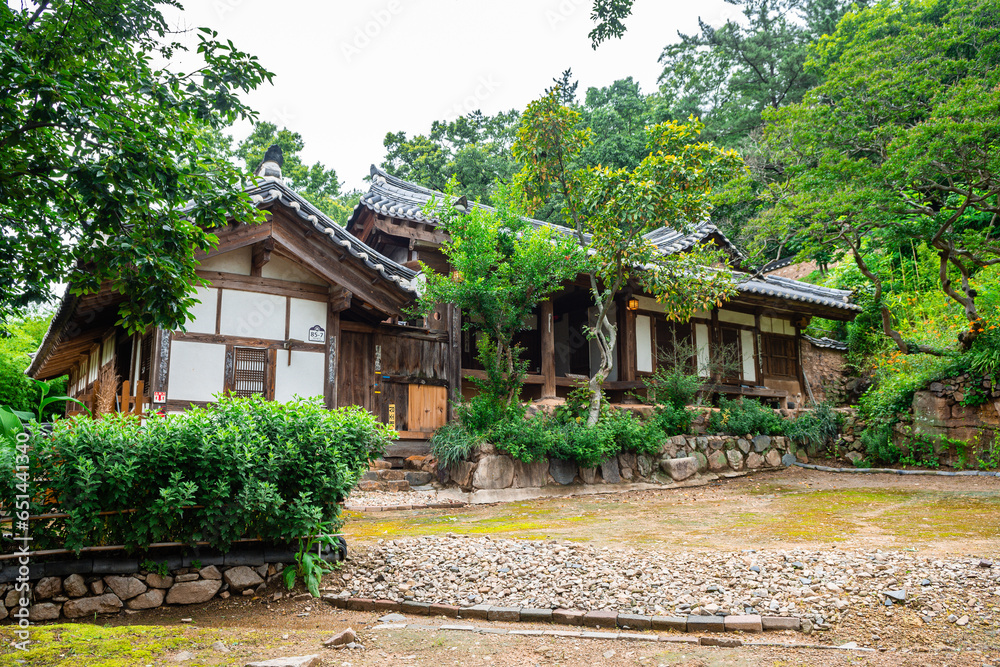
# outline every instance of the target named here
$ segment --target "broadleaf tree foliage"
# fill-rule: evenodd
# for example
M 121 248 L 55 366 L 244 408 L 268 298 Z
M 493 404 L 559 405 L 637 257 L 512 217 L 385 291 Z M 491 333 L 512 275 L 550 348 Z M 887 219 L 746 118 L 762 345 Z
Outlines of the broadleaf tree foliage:
M 422 264 L 422 274 L 426 280 L 419 302 L 420 313 L 427 315 L 440 303 L 455 304 L 467 317 L 466 327 L 484 335 L 478 346 L 478 356 L 487 372 L 487 379 L 479 383 L 481 392 L 505 407 L 519 400 L 524 371 L 520 356 L 521 350 L 514 343 L 515 335 L 525 329 L 525 322 L 537 306 L 559 288 L 562 282 L 574 278 L 585 260 L 584 253 L 574 239 L 549 226 L 535 224 L 524 216 L 523 195 L 514 188 L 500 184 L 494 190 L 495 207 L 453 205 L 458 198 L 458 181 L 453 177 L 446 185 L 443 201 L 433 200 L 427 206 L 428 211 L 437 217 L 450 238 L 441 246 L 452 270 L 446 276 Z
M 558 91 L 551 91 L 526 107 L 513 153 L 523 166 L 516 179 L 527 195 L 530 207 L 537 208 L 555 194 L 562 198 L 562 219 L 589 255 L 587 271 L 597 318 L 589 333 L 598 345 L 602 362 L 589 381 L 591 398 L 587 424 L 593 426 L 599 418 L 602 397 L 601 386 L 611 371 L 617 332 L 608 315 L 618 292 L 633 283 L 655 295 L 671 319 L 686 320 L 699 309 L 718 304 L 734 293 L 732 273 L 715 268 L 726 263 L 723 255 L 706 246 L 696 246 L 689 252 L 664 256 L 643 235 L 663 226 L 680 230 L 709 217 L 711 190 L 741 167 L 737 153 L 697 140 L 703 126 L 692 118 L 687 124 L 670 121 L 645 128 L 647 154 L 635 168 L 585 167 L 581 155 L 592 142 L 592 130 L 580 126 L 579 112 L 560 103 Z
M 238 97 L 273 76 L 257 60 L 205 27 L 198 30 L 197 68 L 184 73 L 166 66 L 186 48 L 172 39 L 160 7 L 180 7 L 176 2 L 148 0 L 28 0 L 0 5 L 0 283 L 0 320 L 29 305 L 49 299 L 52 282 L 69 282 L 76 293 L 92 292 L 108 281 L 125 299 L 119 310 L 121 324 L 133 332 L 154 325 L 175 328 L 182 326 L 194 301 L 189 292 L 199 282 L 194 254 L 218 242 L 210 230 L 231 216 L 244 222 L 258 219 L 255 207 L 240 190 L 242 172 L 212 149 L 213 132 L 254 114 Z
M 1000 264 L 1000 141 L 1000 6 L 988 0 L 940 0 L 926 3 L 885 1 L 845 17 L 834 34 L 819 41 L 811 66 L 824 73 L 824 81 L 807 93 L 802 102 L 764 115 L 769 124 L 764 139 L 781 170 L 767 185 L 773 206 L 757 218 L 757 234 L 768 238 L 792 229 L 804 255 L 824 252 L 850 258 L 874 286 L 874 302 L 880 307 L 883 331 L 902 352 L 942 354 L 942 350 L 904 340 L 883 297 L 883 280 L 872 263 L 882 247 L 895 247 L 901 239 L 921 239 L 938 252 L 940 289 L 962 308 L 970 327 L 957 340 L 957 350 L 969 350 L 983 330 L 971 277 L 986 265 Z

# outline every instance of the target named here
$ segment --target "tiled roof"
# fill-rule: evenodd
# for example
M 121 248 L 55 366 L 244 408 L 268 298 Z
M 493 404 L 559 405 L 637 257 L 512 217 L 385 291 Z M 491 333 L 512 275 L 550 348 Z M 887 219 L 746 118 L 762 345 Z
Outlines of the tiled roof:
M 433 196 L 441 202 L 445 195 L 394 176 L 373 164 L 370 169 L 371 183 L 369 191 L 363 194 L 347 223 L 348 229 L 359 216 L 363 207 L 380 214 L 399 219 L 435 225 L 439 222 L 435 217 L 425 215 L 422 209 Z M 710 221 L 704 221 L 690 230 L 680 231 L 669 228 L 663 228 L 649 233 L 644 237 L 653 243 L 663 252 L 669 254 L 685 250 L 716 233 L 725 247 L 740 256 L 739 252 Z M 567 234 L 574 234 L 573 230 L 565 226 L 543 221 L 530 219 L 535 226 L 549 226 Z M 489 205 L 473 204 L 479 207 L 489 209 Z
M 389 217 L 435 225 L 438 220 L 423 214 L 422 208 L 433 196 L 440 200 L 445 196 L 440 193 L 396 177 L 372 164 L 370 189 L 362 197 L 347 223 L 348 229 L 357 220 L 364 208 Z M 738 290 L 745 293 L 774 297 L 852 311 L 860 311 L 860 307 L 850 302 L 851 292 L 816 286 L 792 279 L 765 275 L 739 282 Z M 743 257 L 739 251 L 711 221 L 704 221 L 684 231 L 667 228 L 662 228 L 649 233 L 645 238 L 653 243 L 665 254 L 681 252 L 713 236 L 720 244 L 738 257 Z M 532 220 L 537 225 L 547 225 L 569 233 L 574 233 L 569 228 L 540 221 Z
M 834 349 L 841 351 L 848 351 L 848 344 L 844 342 L 839 341 L 826 337 L 822 337 L 818 338 L 806 335 L 803 335 L 803 338 L 810 342 L 814 346 L 818 348 Z
M 773 260 L 765 265 L 760 271 L 763 273 L 768 273 L 790 265 L 795 262 L 796 256 L 792 255 L 784 258 Z
M 851 292 L 818 286 L 792 279 L 768 275 L 764 275 L 737 284 L 739 291 L 752 294 L 775 297 L 847 310 L 860 311 L 862 307 L 850 302 Z
M 645 235 L 645 238 L 655 244 L 664 254 L 672 254 L 686 250 L 713 235 L 717 235 L 718 239 L 724 248 L 734 253 L 737 257 L 742 258 L 742 254 L 721 232 L 711 221 L 704 221 L 687 230 L 678 230 L 667 227 L 660 228 Z
M 398 285 L 407 292 L 416 293 L 416 272 L 397 263 L 371 248 L 328 217 L 278 179 L 265 177 L 258 178 L 255 186 L 247 190 L 253 201 L 259 205 L 277 201 L 284 206 L 296 212 L 299 217 L 308 222 L 318 231 L 326 235 L 331 242 L 348 250 L 349 254 L 380 274 L 383 278 Z

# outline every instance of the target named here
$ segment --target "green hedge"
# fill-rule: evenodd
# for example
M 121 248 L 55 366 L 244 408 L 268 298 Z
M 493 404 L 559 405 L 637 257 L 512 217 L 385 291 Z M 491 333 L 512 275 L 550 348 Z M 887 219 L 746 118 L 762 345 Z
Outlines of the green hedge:
M 122 544 L 135 551 L 157 542 L 205 542 L 224 551 L 236 538 L 253 537 L 283 543 L 311 533 L 320 523 L 339 522 L 339 502 L 343 500 L 366 469 L 370 459 L 378 457 L 390 441 L 391 431 L 363 409 L 354 407 L 328 411 L 316 400 L 297 400 L 283 405 L 258 398 L 223 398 L 209 408 L 194 408 L 183 414 L 148 418 L 142 425 L 135 417 L 110 416 L 96 422 L 84 417 L 58 421 L 50 436 L 35 434 L 31 441 L 32 514 L 67 512 L 70 518 L 31 522 L 32 549 L 62 548 L 77 550 L 87 545 Z M 10 514 L 18 480 L 13 474 L 12 452 L 0 452 L 0 498 L 3 514 Z M 138 510 L 110 516 L 99 516 L 100 511 Z

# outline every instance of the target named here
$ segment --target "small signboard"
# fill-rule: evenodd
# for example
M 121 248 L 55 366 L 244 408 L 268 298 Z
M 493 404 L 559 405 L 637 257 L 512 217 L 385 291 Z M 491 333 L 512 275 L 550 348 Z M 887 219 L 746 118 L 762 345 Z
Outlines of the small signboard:
M 396 408 L 395 404 L 389 404 L 388 406 L 387 425 L 391 428 L 395 430 L 396 422 Z
M 325 329 L 319 325 L 315 325 L 308 330 L 308 341 L 312 343 L 323 343 L 326 339 Z
M 153 403 L 166 403 L 166 392 L 153 392 Z

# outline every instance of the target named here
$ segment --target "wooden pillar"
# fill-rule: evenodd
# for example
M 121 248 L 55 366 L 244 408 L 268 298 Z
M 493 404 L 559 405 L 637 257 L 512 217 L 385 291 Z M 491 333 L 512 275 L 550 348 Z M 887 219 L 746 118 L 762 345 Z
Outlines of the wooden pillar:
M 324 397 L 327 408 L 332 410 L 339 407 L 339 397 L 338 390 L 340 357 L 339 352 L 341 338 L 340 313 L 350 306 L 352 294 L 343 290 L 331 290 L 327 319 L 326 358 L 327 364 L 324 385 Z
M 633 381 L 637 378 L 636 369 L 637 362 L 636 355 L 636 312 L 628 310 L 627 306 L 629 295 L 627 294 L 617 300 L 619 325 L 618 330 L 619 342 L 617 346 L 620 351 L 619 376 L 619 381 Z
M 540 323 L 541 347 L 541 370 L 543 378 L 542 393 L 541 398 L 556 398 L 556 382 L 554 332 L 554 312 L 552 299 L 541 302 Z
M 448 384 L 448 420 L 455 419 L 455 402 L 460 397 L 462 388 L 461 347 L 461 313 L 459 308 L 453 305 L 448 305 L 445 314 L 448 324 L 447 380 Z

